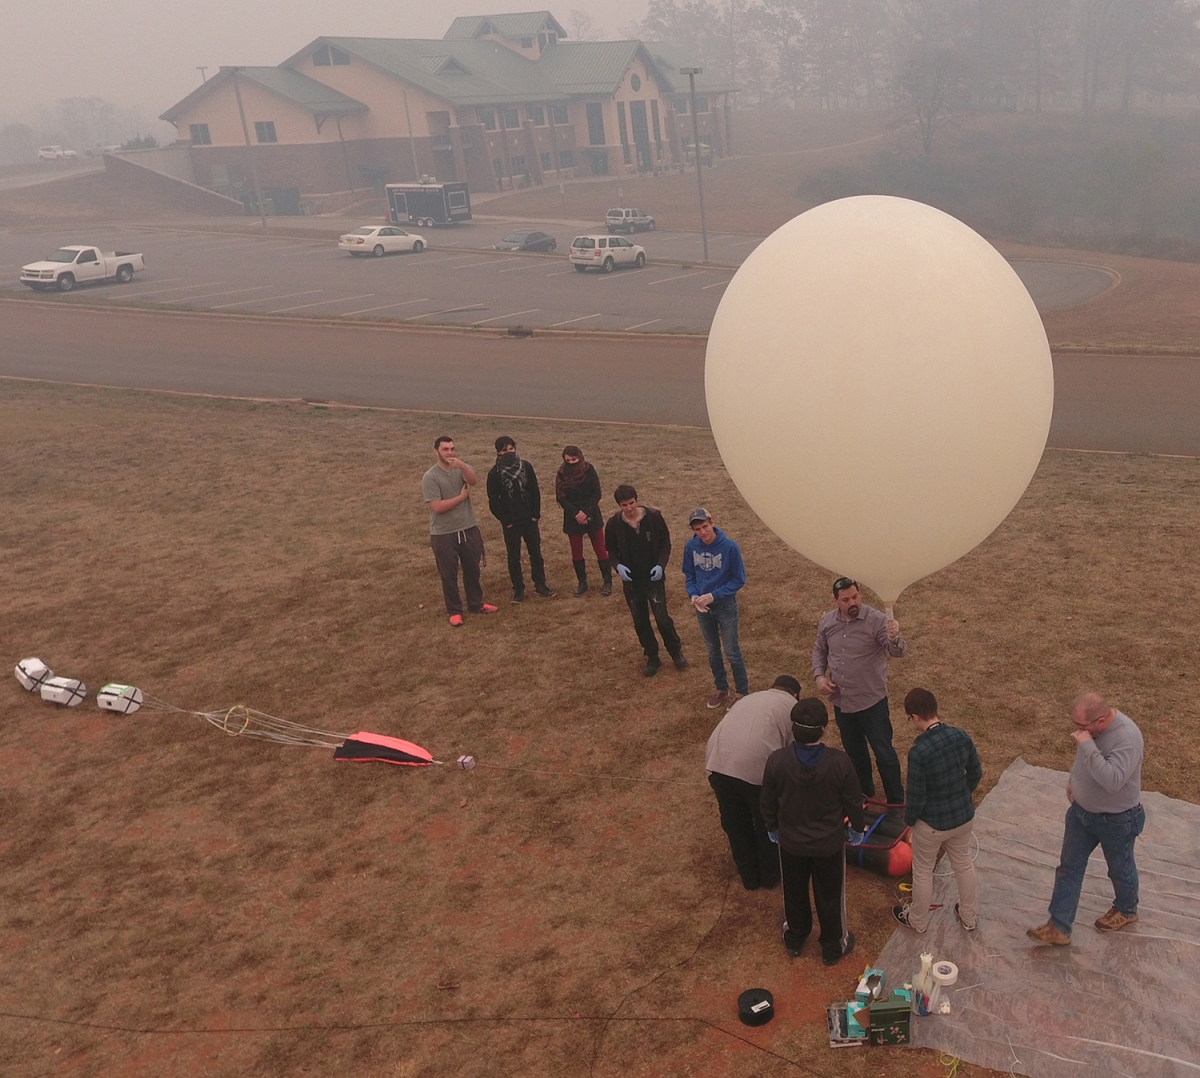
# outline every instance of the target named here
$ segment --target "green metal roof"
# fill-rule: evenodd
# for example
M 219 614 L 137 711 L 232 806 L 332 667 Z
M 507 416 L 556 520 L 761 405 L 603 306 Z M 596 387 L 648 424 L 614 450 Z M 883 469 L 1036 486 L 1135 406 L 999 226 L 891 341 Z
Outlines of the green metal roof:
M 455 105 L 504 104 L 561 99 L 565 94 L 543 72 L 542 61 L 531 61 L 498 42 L 477 39 L 446 41 L 439 40 L 322 37 L 317 41 L 331 44 Z
M 612 41 L 608 42 L 565 42 L 547 49 L 536 64 L 561 93 L 571 95 L 611 94 L 619 84 L 630 64 L 639 53 L 652 71 L 658 70 L 652 58 L 637 41 Z M 664 79 L 664 89 L 670 89 L 672 83 Z
M 536 36 L 541 30 L 550 29 L 559 37 L 566 37 L 567 33 L 548 10 L 532 12 L 456 17 L 444 36 L 445 40 L 475 38 L 487 33 L 495 33 L 511 39 Z
M 170 122 L 220 85 L 231 80 L 235 71 L 245 80 L 256 84 L 300 106 L 316 116 L 344 115 L 368 110 L 366 105 L 299 72 L 287 67 L 223 67 L 215 75 L 159 117 Z

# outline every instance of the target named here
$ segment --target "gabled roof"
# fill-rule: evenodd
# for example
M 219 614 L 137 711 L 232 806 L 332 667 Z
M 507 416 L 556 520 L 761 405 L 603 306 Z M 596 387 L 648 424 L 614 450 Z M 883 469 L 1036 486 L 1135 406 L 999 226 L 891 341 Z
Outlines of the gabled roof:
M 546 77 L 540 61 L 533 61 L 496 42 L 478 39 L 448 41 L 439 40 L 323 37 L 284 63 L 289 65 L 321 43 L 328 43 L 454 105 L 522 103 L 560 99 L 564 94 Z
M 670 44 L 659 42 L 645 42 L 644 47 L 654 59 L 657 68 L 667 84 L 677 93 L 689 91 L 689 77 L 680 73 L 680 67 L 695 66 L 694 62 L 681 50 Z M 726 82 L 713 74 L 704 71 L 696 77 L 696 92 L 708 94 L 733 93 L 739 90 L 736 84 Z
M 607 42 L 565 42 L 545 51 L 537 62 L 538 67 L 562 94 L 577 95 L 611 94 L 619 84 L 630 64 L 639 55 L 650 71 L 658 75 L 658 69 L 653 58 L 638 41 L 611 41 Z M 670 79 L 663 79 L 663 88 L 668 91 L 673 87 Z
M 220 86 L 230 81 L 235 70 L 240 77 L 284 98 L 317 116 L 344 115 L 368 110 L 366 105 L 301 73 L 286 67 L 222 67 L 218 73 L 158 118 L 170 122 Z
M 511 39 L 536 36 L 543 29 L 551 29 L 560 38 L 566 37 L 567 33 L 548 10 L 532 12 L 456 17 L 444 36 L 445 40 L 478 38 L 490 33 Z

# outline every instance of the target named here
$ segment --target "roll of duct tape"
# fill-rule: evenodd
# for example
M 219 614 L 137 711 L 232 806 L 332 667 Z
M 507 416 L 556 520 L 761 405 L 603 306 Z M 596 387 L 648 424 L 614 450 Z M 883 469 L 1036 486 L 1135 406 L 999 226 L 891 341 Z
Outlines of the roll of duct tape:
M 938 961 L 932 967 L 932 977 L 935 984 L 942 987 L 953 985 L 957 981 L 959 974 L 958 967 L 952 962 L 946 961 Z
M 759 1026 L 764 1025 L 774 1017 L 773 996 L 771 992 L 765 989 L 755 988 L 741 993 L 738 998 L 739 1018 L 742 1023 L 749 1026 Z
M 476 765 L 475 758 L 471 755 L 461 755 L 457 761 L 457 766 L 463 770 L 472 770 Z

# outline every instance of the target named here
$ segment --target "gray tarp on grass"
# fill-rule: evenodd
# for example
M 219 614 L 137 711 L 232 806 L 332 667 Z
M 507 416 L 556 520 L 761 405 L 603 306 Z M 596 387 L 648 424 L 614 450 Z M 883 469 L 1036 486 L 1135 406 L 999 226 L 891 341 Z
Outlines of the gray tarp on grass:
M 1194 1078 L 1200 1074 L 1200 806 L 1144 792 L 1147 823 L 1135 849 L 1140 881 L 1140 922 L 1117 933 L 1101 933 L 1091 923 L 1111 905 L 1112 889 L 1099 848 L 1091 858 L 1070 947 L 1037 947 L 1024 935 L 1027 928 L 1045 923 L 1062 836 L 1067 774 L 1029 765 L 1019 758 L 1004 773 L 975 814 L 981 901 L 979 929 L 969 936 L 954 921 L 953 904 L 958 894 L 946 860 L 936 869 L 934 901 L 943 903 L 925 936 L 898 928 L 877 961 L 893 985 L 910 980 L 923 950 L 959 965 L 959 981 L 949 993 L 953 1014 L 913 1019 L 913 1044 L 948 1052 L 970 1063 L 1034 1078 L 1106 1078 L 1110 1076 Z

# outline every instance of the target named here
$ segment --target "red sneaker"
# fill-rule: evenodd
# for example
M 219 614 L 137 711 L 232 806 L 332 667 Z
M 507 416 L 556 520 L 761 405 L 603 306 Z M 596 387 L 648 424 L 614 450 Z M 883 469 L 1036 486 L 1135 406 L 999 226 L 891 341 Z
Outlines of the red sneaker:
M 464 624 L 464 620 L 462 614 L 449 615 L 449 624 L 455 627 L 459 627 Z
M 483 614 L 492 614 L 498 612 L 498 608 L 497 606 L 485 603 L 481 607 L 477 612 Z

